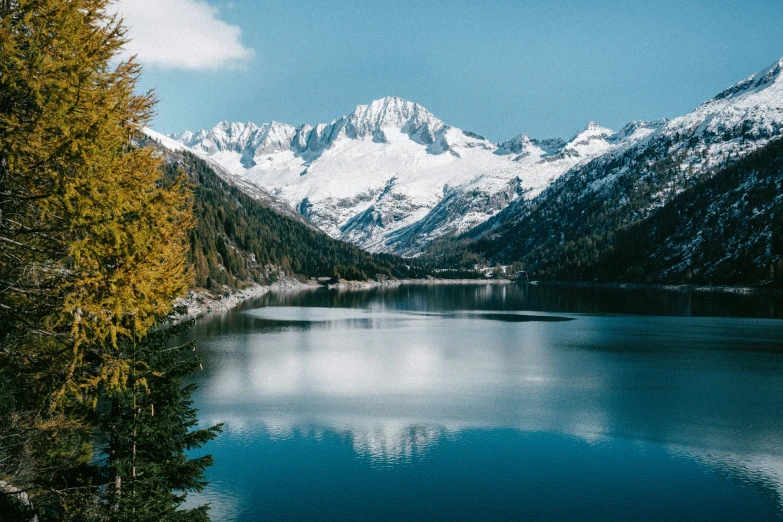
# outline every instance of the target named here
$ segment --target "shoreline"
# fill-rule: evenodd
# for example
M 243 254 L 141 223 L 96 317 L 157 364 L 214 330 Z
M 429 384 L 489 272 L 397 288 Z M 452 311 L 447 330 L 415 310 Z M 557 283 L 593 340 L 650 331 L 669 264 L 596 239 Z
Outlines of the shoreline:
M 381 287 L 394 287 L 404 285 L 452 285 L 456 284 L 469 285 L 483 285 L 487 284 L 502 285 L 511 284 L 515 282 L 508 279 L 454 279 L 432 278 L 430 279 L 394 279 L 378 281 L 340 281 L 340 282 L 321 286 L 325 288 L 342 290 L 345 289 L 367 289 Z
M 246 288 L 224 292 L 221 296 L 202 288 L 189 289 L 185 296 L 176 300 L 174 304 L 187 307 L 187 313 L 176 321 L 179 322 L 199 318 L 208 314 L 227 311 L 234 308 L 246 300 L 262 296 L 270 292 L 279 291 L 299 291 L 323 289 L 334 290 L 356 290 L 386 287 L 395 287 L 408 284 L 412 285 L 487 284 L 502 285 L 514 283 L 507 279 L 489 279 L 485 280 L 477 279 L 393 279 L 377 281 L 350 281 L 342 280 L 337 283 L 327 284 L 321 284 L 314 280 L 304 281 L 284 276 L 271 285 L 261 285 L 256 283 Z
M 199 318 L 208 314 L 231 310 L 246 300 L 262 296 L 270 292 L 281 291 L 299 291 L 323 289 L 334 290 L 359 290 L 376 288 L 397 287 L 404 285 L 498 285 L 518 284 L 516 280 L 505 279 L 446 279 L 440 278 L 418 279 L 394 279 L 375 281 L 341 281 L 330 284 L 322 284 L 314 280 L 304 281 L 285 276 L 271 285 L 255 284 L 246 288 L 223 293 L 219 295 L 201 288 L 195 288 L 188 291 L 185 296 L 176 300 L 176 304 L 187 306 L 187 313 L 177 322 Z M 668 284 L 615 283 L 585 282 L 536 281 L 519 282 L 528 285 L 586 289 L 655 290 L 680 293 L 709 293 L 743 295 L 766 295 L 779 296 L 783 295 L 783 289 L 723 285 L 719 286 L 684 284 L 680 285 Z
M 528 281 L 527 284 L 539 286 L 552 286 L 578 288 L 598 288 L 632 290 L 658 290 L 682 293 L 714 293 L 744 295 L 773 295 L 778 296 L 783 295 L 783 289 L 755 287 L 751 286 L 711 285 L 681 284 L 641 283 L 572 282 L 550 281 L 536 281 Z
M 282 276 L 278 281 L 269 285 L 262 285 L 255 283 L 249 287 L 225 292 L 221 296 L 202 288 L 189 289 L 185 296 L 176 300 L 174 304 L 187 307 L 187 313 L 177 320 L 179 322 L 199 318 L 208 314 L 231 310 L 246 300 L 262 296 L 273 291 L 317 289 L 320 285 L 300 281 L 296 279 Z
M 554 286 L 566 288 L 598 288 L 632 290 L 654 290 L 683 293 L 713 293 L 743 295 L 772 295 L 779 296 L 783 295 L 783 289 L 748 286 L 683 284 L 641 283 L 576 282 L 535 280 L 529 281 L 519 281 L 508 279 L 453 279 L 434 278 L 430 279 L 409 279 L 374 281 L 347 281 L 321 286 L 331 289 L 357 289 L 383 287 L 391 287 L 409 284 L 414 285 L 447 285 L 451 284 L 474 285 L 483 285 L 487 284 L 496 285 L 519 284 L 539 286 Z

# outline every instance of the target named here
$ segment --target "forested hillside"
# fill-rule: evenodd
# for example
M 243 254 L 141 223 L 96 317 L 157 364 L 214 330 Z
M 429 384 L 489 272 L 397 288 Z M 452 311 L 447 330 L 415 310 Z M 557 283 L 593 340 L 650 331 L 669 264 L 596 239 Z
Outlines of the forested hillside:
M 647 220 L 637 224 L 619 234 L 613 243 L 596 264 L 585 269 L 585 276 L 605 280 L 659 282 L 690 282 L 702 284 L 768 284 L 783 285 L 783 140 L 777 139 L 758 151 L 722 170 L 711 179 L 684 192 Z
M 434 246 L 429 252 L 443 259 L 471 259 L 471 253 L 493 263 L 524 262 L 530 276 L 539 279 L 580 280 L 606 279 L 642 282 L 699 280 L 710 284 L 759 283 L 774 270 L 779 257 L 774 222 L 779 219 L 774 167 L 775 145 L 769 143 L 783 136 L 783 59 L 732 86 L 685 115 L 648 127 L 646 134 L 632 144 L 577 164 L 545 188 L 536 198 L 516 198 L 505 209 L 461 237 Z M 667 236 L 663 220 L 672 204 L 678 208 L 677 230 Z M 640 241 L 665 242 L 654 249 L 648 244 L 643 255 L 637 254 Z M 746 230 L 741 224 L 743 219 L 753 223 L 754 229 Z M 769 146 L 766 151 L 747 159 L 752 154 Z M 754 179 L 768 189 L 760 190 Z M 722 181 L 710 181 L 717 175 Z M 712 247 L 719 241 L 723 247 Z
M 779 284 L 783 253 L 783 140 L 778 139 L 721 169 L 707 170 L 682 180 L 678 158 L 657 160 L 653 173 L 640 178 L 635 169 L 651 169 L 645 158 L 618 157 L 613 162 L 626 165 L 624 180 L 615 181 L 609 197 L 587 196 L 591 178 L 574 177 L 554 186 L 546 198 L 532 202 L 513 225 L 494 234 L 486 233 L 474 242 L 453 242 L 453 250 L 439 244 L 440 251 L 456 259 L 458 253 L 469 252 L 491 261 L 523 261 L 534 278 L 573 281 L 604 281 L 721 284 Z M 663 192 L 668 192 L 663 205 L 651 205 L 650 201 Z M 647 153 L 655 155 L 652 146 Z
M 188 257 L 194 268 L 197 286 L 213 288 L 216 284 L 237 287 L 249 282 L 268 283 L 275 279 L 280 269 L 291 275 L 306 277 L 331 277 L 358 280 L 381 277 L 411 278 L 425 276 L 428 272 L 422 263 L 382 254 L 373 255 L 345 242 L 333 239 L 306 223 L 278 213 L 263 202 L 253 198 L 234 185 L 219 177 L 208 163 L 188 152 L 168 152 L 166 171 L 168 179 L 174 179 L 179 169 L 183 169 L 191 179 L 194 196 L 194 213 L 197 223 L 190 233 L 190 248 Z

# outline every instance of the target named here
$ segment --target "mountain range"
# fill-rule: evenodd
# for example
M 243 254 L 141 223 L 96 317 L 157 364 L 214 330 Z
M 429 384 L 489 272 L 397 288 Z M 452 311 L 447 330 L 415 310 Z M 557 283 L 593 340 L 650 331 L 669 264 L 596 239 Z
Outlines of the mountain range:
M 511 202 L 502 212 L 467 234 L 475 242 L 469 248 L 494 261 L 523 261 L 536 277 L 564 279 L 602 278 L 649 282 L 756 282 L 781 258 L 783 238 L 776 235 L 783 190 L 783 167 L 778 160 L 783 132 L 783 59 L 774 65 L 736 84 L 686 115 L 666 122 L 641 142 L 624 150 L 610 152 L 569 170 L 533 200 Z M 618 265 L 614 261 L 627 255 L 623 250 L 633 243 L 621 239 L 631 230 L 642 234 L 641 223 L 660 221 L 662 216 L 675 217 L 681 226 L 675 235 L 658 238 L 665 242 L 649 252 L 652 257 L 635 259 L 644 266 L 635 271 L 628 267 L 610 274 L 595 267 Z M 766 188 L 749 209 L 747 203 L 756 189 L 753 180 L 762 180 Z M 735 241 L 742 228 L 752 222 L 756 225 L 743 242 Z M 698 193 L 701 206 L 682 205 Z M 710 183 L 716 176 L 731 183 Z M 679 214 L 671 214 L 672 208 L 679 208 Z M 712 217 L 702 220 L 705 213 Z
M 445 124 L 420 105 L 398 98 L 384 98 L 356 108 L 352 113 L 329 124 L 294 126 L 274 122 L 262 124 L 221 122 L 211 130 L 187 131 L 166 137 L 151 135 L 170 147 L 189 150 L 278 198 L 332 237 L 346 240 L 373 252 L 416 253 L 434 239 L 450 234 L 462 234 L 493 216 L 519 197 L 533 198 L 570 168 L 612 150 L 623 149 L 642 140 L 664 122 L 630 124 L 618 133 L 592 122 L 567 141 L 560 139 L 536 140 L 522 134 L 504 143 L 492 143 L 480 135 Z
M 673 119 L 630 123 L 617 132 L 592 122 L 567 141 L 559 138 L 538 140 L 522 134 L 502 143 L 493 143 L 478 134 L 447 125 L 419 104 L 390 96 L 373 102 L 327 124 L 294 126 L 273 122 L 263 124 L 222 122 L 211 129 L 164 136 L 149 130 L 147 134 L 168 148 L 188 151 L 231 174 L 250 191 L 258 190 L 334 238 L 342 239 L 372 252 L 385 252 L 413 256 L 439 248 L 456 238 L 469 240 L 472 250 L 495 262 L 525 261 L 532 269 L 547 265 L 546 274 L 576 274 L 571 265 L 597 262 L 610 249 L 616 232 L 651 217 L 675 198 L 783 134 L 783 60 L 723 91 L 688 114 Z

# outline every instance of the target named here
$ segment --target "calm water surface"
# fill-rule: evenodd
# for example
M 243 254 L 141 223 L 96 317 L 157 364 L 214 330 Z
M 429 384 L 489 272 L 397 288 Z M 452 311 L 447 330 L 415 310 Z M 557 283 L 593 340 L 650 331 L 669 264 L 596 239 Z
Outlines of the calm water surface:
M 727 520 L 783 520 L 783 304 L 779 298 L 641 291 L 574 289 L 515 285 L 463 285 L 457 286 L 416 286 L 348 292 L 322 291 L 268 295 L 231 312 L 202 319 L 194 329 L 205 360 L 194 399 L 203 424 L 225 422 L 225 433 L 205 449 L 217 459 L 209 474 L 210 486 L 197 500 L 212 502 L 214 520 Z

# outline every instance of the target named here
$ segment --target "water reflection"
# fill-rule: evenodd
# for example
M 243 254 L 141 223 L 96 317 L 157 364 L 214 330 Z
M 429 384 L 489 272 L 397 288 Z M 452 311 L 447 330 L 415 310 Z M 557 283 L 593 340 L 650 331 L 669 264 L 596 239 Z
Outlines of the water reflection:
M 352 322 L 352 326 L 365 324 L 369 327 L 378 327 L 371 321 L 393 321 L 420 320 L 435 317 L 454 319 L 477 319 L 508 322 L 561 322 L 574 320 L 570 317 L 564 317 L 548 314 L 533 314 L 517 312 L 508 313 L 498 312 L 483 312 L 468 310 L 447 313 L 427 312 L 407 312 L 397 313 L 388 311 L 369 309 L 341 308 L 306 307 L 292 307 L 268 306 L 263 308 L 247 310 L 243 313 L 276 325 L 288 324 L 303 326 L 308 326 L 312 323 L 345 322 Z
M 425 291 L 402 288 L 393 292 L 311 293 L 265 297 L 264 306 L 230 313 L 201 322 L 195 330 L 206 359 L 196 400 L 203 422 L 226 422 L 225 447 L 245 448 L 262 443 L 301 451 L 311 440 L 321 448 L 349 446 L 352 455 L 375 468 L 402 470 L 449 448 L 461 455 L 473 450 L 462 441 L 500 436 L 507 429 L 521 434 L 544 433 L 531 448 L 547 447 L 547 466 L 562 466 L 560 448 L 572 448 L 576 459 L 595 450 L 596 459 L 617 459 L 617 466 L 658 450 L 657 461 L 639 466 L 637 479 L 652 487 L 661 468 L 670 471 L 664 459 L 681 459 L 757 488 L 780 505 L 783 494 L 783 321 L 740 318 L 594 315 L 595 303 L 546 311 L 519 305 L 525 300 L 510 288 L 434 287 Z M 253 475 L 266 464 L 242 457 L 242 473 Z M 697 472 L 677 471 L 690 488 L 704 478 Z M 576 450 L 569 439 L 581 441 L 583 450 Z M 333 478 L 349 488 L 347 477 Z M 621 448 L 607 456 L 604 447 Z M 340 466 L 332 462 L 327 475 Z
M 764 489 L 774 492 L 778 502 L 783 510 L 783 459 L 780 455 L 759 454 L 741 450 L 735 453 L 711 449 L 675 446 L 669 448 L 672 453 L 692 459 L 714 468 L 734 479 L 753 483 Z
M 267 305 L 300 306 L 319 306 L 349 308 L 376 308 L 415 311 L 495 310 L 520 310 L 562 313 L 660 315 L 683 316 L 709 316 L 775 318 L 783 318 L 783 296 L 772 294 L 756 294 L 668 291 L 646 288 L 635 289 L 574 287 L 520 284 L 501 285 L 488 283 L 469 285 L 405 285 L 394 287 L 381 287 L 358 291 L 353 290 L 304 292 L 281 292 L 268 295 L 247 305 L 253 308 L 260 303 Z

